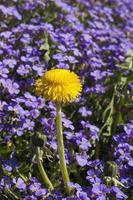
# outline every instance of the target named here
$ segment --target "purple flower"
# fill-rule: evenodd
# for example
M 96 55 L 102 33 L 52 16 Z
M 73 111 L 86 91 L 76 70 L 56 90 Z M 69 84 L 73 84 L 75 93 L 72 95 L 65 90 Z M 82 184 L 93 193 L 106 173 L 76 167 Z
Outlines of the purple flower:
M 0 77 L 7 78 L 8 76 L 9 70 L 3 66 L 1 64 L 0 67 Z
M 44 98 L 38 97 L 37 100 L 37 108 L 42 109 L 44 106 Z
M 133 167 L 133 158 L 132 158 L 128 161 L 128 165 L 131 167 Z
M 11 31 L 6 31 L 1 33 L 0 32 L 0 36 L 1 36 L 7 39 L 10 38 L 10 37 L 12 33 Z M 4 61 L 4 60 L 3 59 L 3 61 Z
M 81 191 L 77 191 L 76 194 L 77 197 L 82 200 L 90 200 L 90 199 L 87 194 L 86 192 Z
M 5 59 L 3 60 L 3 64 L 7 67 L 11 68 L 12 70 L 16 65 L 17 63 L 15 59 L 11 58 L 9 59 Z
M 38 198 L 33 195 L 25 195 L 24 200 L 38 200 L 36 199 Z
M 112 192 L 115 193 L 116 197 L 118 200 L 123 199 L 127 199 L 129 197 L 123 193 L 118 187 L 114 186 L 112 188 Z
M 94 143 L 97 139 L 98 141 L 98 136 L 99 128 L 91 124 L 87 121 L 81 120 L 80 124 L 81 123 L 83 127 L 83 128 L 88 129 L 89 129 L 90 133 L 90 137 L 92 141 L 93 139 Z
M 24 130 L 25 129 L 32 130 L 34 129 L 35 122 L 31 121 L 30 119 L 26 119 L 23 125 Z
M 46 190 L 48 189 L 45 189 L 41 188 L 41 184 L 35 179 L 30 180 L 32 181 L 32 182 L 29 187 L 29 190 L 35 193 L 35 196 L 39 197 L 40 196 L 46 195 L 48 191 Z
M 34 192 L 40 189 L 41 185 L 40 183 L 36 182 L 35 182 L 29 186 L 29 189 L 33 192 Z
M 32 116 L 35 120 L 40 114 L 40 112 L 36 109 L 34 109 L 30 111 L 30 116 Z
M 66 69 L 69 69 L 70 67 L 68 64 L 61 62 L 58 64 L 57 63 L 57 68 L 59 68 L 64 69 L 62 68 Z
M 0 181 L 0 188 L 3 189 L 3 188 L 10 189 L 12 185 L 11 180 L 9 176 L 4 176 Z
M 87 174 L 86 179 L 90 181 L 91 183 L 96 184 L 100 184 L 101 183 L 101 179 L 97 177 L 100 175 L 98 174 L 100 174 L 98 170 L 91 169 L 87 171 Z
M 13 16 L 19 20 L 23 19 L 22 18 L 22 16 L 20 15 L 15 7 L 6 7 L 2 5 L 0 5 L 0 9 L 3 13 L 5 15 L 9 15 Z
M 69 140 L 71 140 L 75 138 L 75 134 L 72 132 L 64 131 L 64 133 L 65 137 Z
M 84 106 L 85 107 L 81 107 L 79 110 L 79 114 L 80 112 L 82 116 L 85 117 L 86 117 L 92 114 L 92 112 Z
M 14 83 L 11 79 L 3 80 L 5 79 L 1 79 L 1 82 L 4 88 L 8 90 L 8 91 L 11 95 L 16 94 L 18 94 L 20 90 L 19 91 L 19 86 L 15 81 Z
M 88 162 L 88 156 L 84 153 L 85 154 L 81 154 L 77 153 L 76 155 L 76 159 L 78 163 L 81 167 L 86 166 Z
M 22 65 L 22 64 L 18 67 L 17 72 L 17 73 L 21 75 L 21 76 L 26 75 L 30 72 L 30 66 L 28 65 Z
M 20 40 L 22 43 L 29 44 L 31 39 L 29 34 L 23 34 L 23 35 Z
M 74 130 L 74 126 L 73 126 L 71 121 L 67 119 L 63 118 L 62 120 L 63 122 L 63 126 L 72 130 Z
M 100 200 L 106 200 L 106 195 L 109 191 L 109 190 L 106 185 L 102 184 L 93 184 L 92 191 L 93 195 L 95 195 L 95 197 L 96 197 Z
M 50 147 L 57 151 L 58 148 L 57 143 L 56 141 L 51 141 L 50 143 Z
M 10 172 L 12 171 L 12 167 L 10 165 L 6 164 L 4 166 L 7 171 Z
M 24 190 L 26 189 L 26 185 L 22 179 L 20 178 L 16 179 L 18 178 L 13 178 L 13 182 L 15 185 L 17 189 L 18 187 L 18 189 L 23 191 Z
M 77 138 L 76 142 L 82 150 L 88 151 L 88 149 L 92 146 L 88 140 L 86 138 L 82 137 L 82 138 L 78 140 Z
M 4 107 L 8 104 L 4 101 L 1 101 L 0 99 L 0 111 L 3 111 Z
M 44 74 L 44 67 L 42 66 L 34 65 L 33 67 L 33 71 L 34 69 L 40 77 L 41 76 Z
M 19 136 L 23 135 L 23 130 L 24 129 L 20 128 L 18 130 L 17 128 L 16 134 Z
M 69 182 L 69 186 L 72 188 L 76 188 L 76 190 L 81 191 L 82 191 L 82 187 L 77 183 Z
M 18 115 L 23 116 L 25 113 L 24 109 L 19 105 L 18 104 L 13 106 L 11 105 L 8 106 L 8 111 L 12 111 L 16 113 L 14 114 L 20 114 Z
M 42 196 L 47 194 L 47 190 L 46 189 L 42 189 L 40 188 L 39 190 L 35 192 L 35 194 L 37 197 Z
M 106 72 L 101 72 L 100 70 L 96 70 L 90 73 L 91 75 L 92 76 L 93 76 L 96 81 L 105 77 L 106 76 Z

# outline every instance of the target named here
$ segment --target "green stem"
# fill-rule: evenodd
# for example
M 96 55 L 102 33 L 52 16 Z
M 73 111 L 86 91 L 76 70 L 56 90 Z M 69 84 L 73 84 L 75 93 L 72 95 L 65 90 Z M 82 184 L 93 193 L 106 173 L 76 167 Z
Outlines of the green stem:
M 42 156 L 40 154 L 40 147 L 37 147 L 36 154 L 36 155 L 38 166 L 39 171 L 41 175 L 46 186 L 51 190 L 53 190 L 54 189 L 52 184 L 47 175 L 43 167 L 42 162 Z
M 96 142 L 95 155 L 95 159 L 99 159 L 99 158 L 100 154 L 99 156 L 100 152 L 100 141 L 98 141 Z M 99 138 L 100 140 L 100 135 Z
M 60 162 L 60 167 L 64 183 L 66 190 L 67 193 L 70 194 L 70 188 L 68 184 L 70 182 L 69 175 L 67 169 L 65 158 L 64 144 L 63 140 L 62 125 L 61 107 L 61 105 L 62 104 L 58 103 L 56 105 L 56 124 L 57 134 L 58 146 L 58 150 Z

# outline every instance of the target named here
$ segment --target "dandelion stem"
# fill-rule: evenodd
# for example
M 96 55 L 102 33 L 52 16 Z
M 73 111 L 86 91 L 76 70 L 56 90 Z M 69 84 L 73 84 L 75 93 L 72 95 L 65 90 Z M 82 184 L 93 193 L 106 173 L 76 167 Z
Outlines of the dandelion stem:
M 61 105 L 62 104 L 58 103 L 56 105 L 56 124 L 57 134 L 58 146 L 58 150 L 60 162 L 60 167 L 64 183 L 66 190 L 66 191 L 69 195 L 70 191 L 70 188 L 68 184 L 70 182 L 69 175 L 67 169 L 65 157 L 64 144 L 63 140 L 62 125 L 61 107 Z
M 51 190 L 53 190 L 54 189 L 52 184 L 47 175 L 42 164 L 42 157 L 40 151 L 40 147 L 37 147 L 36 154 L 36 155 L 38 166 L 39 171 L 41 175 L 46 186 Z

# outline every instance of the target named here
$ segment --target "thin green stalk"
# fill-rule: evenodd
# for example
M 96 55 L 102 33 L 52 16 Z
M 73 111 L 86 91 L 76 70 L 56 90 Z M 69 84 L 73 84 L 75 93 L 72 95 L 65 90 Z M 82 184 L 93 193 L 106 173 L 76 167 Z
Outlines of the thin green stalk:
M 95 155 L 95 159 L 99 159 L 100 149 L 100 141 L 98 141 L 96 142 Z M 100 135 L 99 138 L 100 140 Z
M 37 147 L 36 154 L 36 155 L 38 166 L 39 171 L 41 175 L 46 186 L 51 190 L 55 189 L 54 188 L 46 173 L 43 167 L 42 162 L 42 157 L 40 153 L 40 147 Z
M 64 145 L 63 139 L 62 126 L 62 122 L 61 109 L 61 105 L 62 104 L 58 103 L 56 105 L 56 124 L 57 134 L 58 146 L 58 150 L 60 162 L 60 167 L 64 183 L 66 190 L 66 191 L 69 195 L 70 191 L 70 188 L 68 184 L 70 181 L 68 172 L 66 164 L 65 156 Z

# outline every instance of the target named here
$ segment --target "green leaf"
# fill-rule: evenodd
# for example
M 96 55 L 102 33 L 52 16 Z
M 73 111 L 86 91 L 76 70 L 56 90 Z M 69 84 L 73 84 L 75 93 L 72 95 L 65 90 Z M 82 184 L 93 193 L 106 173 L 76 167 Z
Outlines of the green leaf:
M 40 50 L 42 50 L 47 51 L 44 53 L 44 57 L 47 62 L 50 60 L 50 47 L 48 39 L 48 35 L 46 33 L 45 36 L 45 41 L 43 45 L 41 45 Z

